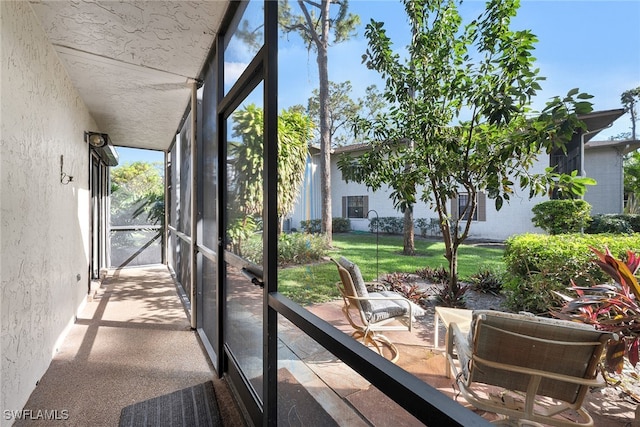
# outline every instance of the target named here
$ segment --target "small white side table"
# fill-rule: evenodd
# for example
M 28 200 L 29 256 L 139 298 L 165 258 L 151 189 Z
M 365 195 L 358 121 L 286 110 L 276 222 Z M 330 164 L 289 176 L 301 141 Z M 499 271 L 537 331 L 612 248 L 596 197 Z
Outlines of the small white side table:
M 473 310 L 461 309 L 437 306 L 435 309 L 434 322 L 434 348 L 438 348 L 439 340 L 439 322 L 441 320 L 445 327 L 447 335 L 450 322 L 451 323 L 456 323 L 462 332 L 468 332 L 471 324 Z M 445 334 L 445 344 L 448 338 Z

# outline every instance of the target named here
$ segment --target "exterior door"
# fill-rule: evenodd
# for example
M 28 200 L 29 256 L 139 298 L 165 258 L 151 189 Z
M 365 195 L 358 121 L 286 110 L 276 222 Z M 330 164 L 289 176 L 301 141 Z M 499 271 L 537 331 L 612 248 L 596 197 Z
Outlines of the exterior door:
M 226 360 L 227 372 L 246 404 L 251 417 L 256 425 L 262 424 L 263 385 L 263 333 L 264 297 L 262 285 L 263 258 L 262 195 L 263 144 L 261 120 L 262 114 L 262 84 L 259 84 L 225 119 L 225 165 L 226 193 L 224 199 L 224 249 L 223 268 L 225 296 L 224 324 L 224 356 Z
M 264 46 L 266 28 L 277 25 L 276 19 L 268 27 L 265 17 L 267 11 L 277 11 L 277 2 L 244 1 L 233 4 L 236 9 L 227 31 L 218 42 L 218 70 L 222 71 L 217 85 L 219 102 L 216 116 L 218 120 L 220 157 L 220 237 L 221 333 L 220 367 L 238 394 L 254 425 L 263 425 L 271 393 L 265 390 L 270 378 L 264 378 L 270 370 L 265 369 L 267 355 L 275 360 L 276 350 L 271 353 L 265 347 L 271 345 L 271 338 L 265 329 L 270 327 L 265 320 L 267 293 L 263 286 L 265 268 L 263 250 L 268 230 L 263 222 L 265 216 L 263 196 L 264 163 L 265 103 L 264 63 L 266 56 Z M 271 328 L 275 336 L 275 322 Z
M 91 213 L 91 253 L 90 278 L 95 279 L 99 278 L 101 269 L 108 267 L 109 263 L 108 243 L 109 237 L 108 233 L 109 201 L 109 168 L 92 150 L 90 154 L 90 175 Z
M 103 246 L 104 234 L 102 227 L 102 220 L 101 216 L 102 210 L 103 191 L 101 183 L 101 165 L 99 159 L 95 156 L 91 154 L 90 188 L 91 186 L 91 274 L 91 278 L 95 279 L 99 278 L 100 270 L 104 266 L 102 262 L 101 251 L 101 247 Z

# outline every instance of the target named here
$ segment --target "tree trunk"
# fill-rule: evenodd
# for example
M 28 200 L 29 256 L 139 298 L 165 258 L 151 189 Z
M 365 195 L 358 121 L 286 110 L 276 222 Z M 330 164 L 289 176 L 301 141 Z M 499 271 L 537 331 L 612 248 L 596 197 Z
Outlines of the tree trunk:
M 636 140 L 636 119 L 637 121 L 635 114 L 635 104 L 632 104 L 631 108 L 629 109 L 630 113 L 632 126 L 631 125 L 632 133 L 632 140 Z
M 414 227 L 413 219 L 413 206 L 411 205 L 405 209 L 404 216 L 404 236 L 403 255 L 415 255 Z
M 454 241 L 451 247 L 451 250 L 449 254 L 449 274 L 450 272 L 449 281 L 449 292 L 451 300 L 451 305 L 455 307 L 462 306 L 463 301 L 457 299 L 462 295 L 458 295 L 460 287 L 458 283 L 457 271 L 458 263 L 458 249 L 459 245 Z
M 320 171 L 321 178 L 322 222 L 321 230 L 326 236 L 330 245 L 332 244 L 332 214 L 331 191 L 331 167 L 330 160 L 331 142 L 329 102 L 328 53 L 327 55 L 329 31 L 330 29 L 329 12 L 331 1 L 325 0 L 322 3 L 322 35 L 317 46 L 317 59 L 319 72 L 320 134 L 320 148 L 321 152 Z
M 445 292 L 447 298 L 444 302 L 453 307 L 462 306 L 463 301 L 458 301 L 459 286 L 457 274 L 458 264 L 458 250 L 460 243 L 458 236 L 458 223 L 457 218 L 451 218 L 446 209 L 447 200 L 438 198 L 441 197 L 436 193 L 436 199 L 438 211 L 438 216 L 440 223 L 440 228 L 445 248 L 445 256 L 449 265 L 449 278 Z M 435 181 L 432 181 L 432 185 L 435 189 L 437 186 Z
M 408 204 L 404 211 L 404 237 L 403 254 L 412 256 L 415 255 L 415 250 L 413 214 L 413 204 Z M 409 140 L 408 149 L 412 152 L 414 151 L 415 143 L 413 140 Z M 410 164 L 405 164 L 405 172 L 410 172 L 415 165 Z M 416 192 L 415 184 L 412 189 L 414 198 L 416 193 Z

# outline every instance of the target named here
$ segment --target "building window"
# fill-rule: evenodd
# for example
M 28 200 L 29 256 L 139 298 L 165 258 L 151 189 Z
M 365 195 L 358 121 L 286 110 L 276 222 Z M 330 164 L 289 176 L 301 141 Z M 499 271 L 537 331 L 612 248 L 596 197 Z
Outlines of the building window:
M 368 196 L 343 196 L 342 201 L 342 216 L 348 218 L 366 218 L 368 211 Z
M 466 209 L 469 198 L 469 193 L 460 193 L 457 197 L 453 198 L 451 204 L 451 212 L 453 217 L 462 220 L 467 220 L 469 216 L 469 212 L 464 210 Z M 477 202 L 475 211 L 472 218 L 473 221 L 486 221 L 486 194 L 483 192 L 477 192 Z
M 464 193 L 458 195 L 458 211 L 460 214 L 460 219 L 467 220 L 469 216 L 469 212 L 471 208 L 469 198 L 469 194 Z M 472 220 L 477 221 L 478 217 L 478 209 L 476 208 L 473 214 Z

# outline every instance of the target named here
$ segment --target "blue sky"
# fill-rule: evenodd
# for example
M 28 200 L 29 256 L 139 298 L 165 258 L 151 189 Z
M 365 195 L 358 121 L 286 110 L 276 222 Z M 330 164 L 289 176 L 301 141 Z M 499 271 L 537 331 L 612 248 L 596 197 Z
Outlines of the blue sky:
M 539 39 L 534 54 L 541 75 L 548 79 L 542 83 L 543 90 L 534 101 L 534 108 L 540 109 L 550 97 L 565 94 L 574 87 L 593 95 L 594 110 L 620 109 L 620 94 L 626 90 L 640 86 L 640 0 L 610 1 L 589 1 L 523 0 L 514 24 L 514 29 L 530 29 Z M 363 29 L 371 18 L 384 22 L 395 47 L 400 51 L 404 51 L 409 35 L 405 12 L 399 0 L 350 0 L 350 12 L 360 15 L 361 23 L 355 38 L 329 48 L 329 80 L 336 82 L 351 81 L 354 89 L 352 98 L 362 97 L 367 86 L 375 83 L 381 91 L 383 86 L 378 74 L 361 64 L 361 57 L 367 47 Z M 306 105 L 313 90 L 318 86 L 317 67 L 315 53 L 308 53 L 298 36 L 291 35 L 279 40 L 279 105 L 281 109 L 296 104 Z M 630 119 L 624 115 L 610 128 L 598 134 L 597 139 L 607 139 L 630 129 Z M 465 17 L 475 17 L 484 9 L 485 1 L 469 0 L 462 5 Z M 246 50 L 235 52 L 239 63 L 235 63 L 238 73 L 244 69 L 242 62 L 252 56 Z M 130 150 L 118 149 L 122 164 L 136 159 Z M 143 160 L 163 161 L 162 155 L 152 156 L 147 152 Z M 297 13 L 296 2 L 290 2 Z M 261 13 L 256 7 L 251 13 Z
M 119 165 L 124 165 L 128 163 L 132 163 L 136 161 L 155 162 L 164 162 L 164 153 L 160 151 L 151 150 L 135 149 L 123 147 L 116 147 L 119 157 Z
M 620 93 L 640 85 L 640 1 L 584 1 L 524 0 L 513 23 L 514 29 L 530 29 L 539 39 L 534 53 L 541 76 L 548 78 L 542 84 L 543 89 L 534 102 L 534 108 L 541 109 L 550 97 L 565 94 L 574 87 L 593 95 L 594 110 L 620 109 Z M 365 87 L 375 83 L 382 90 L 382 83 L 377 73 L 367 69 L 360 63 L 367 46 L 363 27 L 372 18 L 383 22 L 396 48 L 403 52 L 408 40 L 409 32 L 403 7 L 399 1 L 383 0 L 350 0 L 350 11 L 359 15 L 362 23 L 355 38 L 329 49 L 329 80 L 336 82 L 351 81 L 354 88 L 353 99 L 363 96 Z M 315 53 L 309 54 L 296 36 L 290 35 L 287 40 L 280 39 L 279 85 L 280 109 L 296 103 L 305 105 L 312 91 L 318 84 Z M 630 119 L 623 115 L 611 128 L 600 133 L 596 139 L 604 139 L 630 130 Z M 464 2 L 462 11 L 465 17 L 476 17 L 484 8 L 485 2 L 473 0 Z

